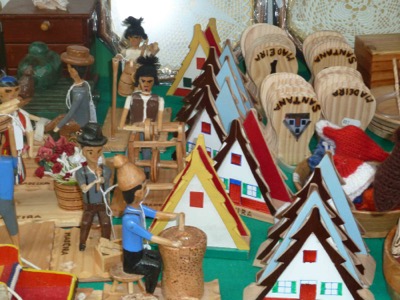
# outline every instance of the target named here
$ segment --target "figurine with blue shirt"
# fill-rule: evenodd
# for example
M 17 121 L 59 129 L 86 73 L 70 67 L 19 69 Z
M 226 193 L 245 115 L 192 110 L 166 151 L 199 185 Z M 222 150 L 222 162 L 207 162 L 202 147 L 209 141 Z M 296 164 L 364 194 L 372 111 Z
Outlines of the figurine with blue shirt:
M 146 177 L 144 171 L 133 163 L 129 162 L 127 157 L 122 155 L 116 155 L 114 158 L 114 165 L 117 170 L 117 176 L 118 186 L 121 190 L 125 201 L 127 205 L 122 218 L 122 237 L 123 259 L 123 272 L 131 274 L 143 274 L 145 279 L 146 293 L 153 294 L 157 284 L 162 265 L 162 260 L 159 252 L 155 250 L 151 250 L 147 242 L 148 241 L 167 246 L 178 248 L 182 246 L 181 241 L 168 239 L 154 235 L 146 229 L 146 217 L 160 219 L 168 221 L 177 219 L 181 214 L 157 211 L 147 206 L 142 204 L 147 192 L 146 183 Z

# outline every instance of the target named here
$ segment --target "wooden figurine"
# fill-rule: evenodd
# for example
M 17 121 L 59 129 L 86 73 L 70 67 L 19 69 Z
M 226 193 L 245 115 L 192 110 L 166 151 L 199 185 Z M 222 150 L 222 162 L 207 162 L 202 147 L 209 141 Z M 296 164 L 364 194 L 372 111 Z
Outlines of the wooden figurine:
M 129 43 L 127 48 L 122 49 L 122 51 L 115 56 L 115 61 L 123 61 L 125 62 L 121 76 L 118 85 L 118 93 L 122 96 L 128 97 L 135 89 L 135 72 L 138 66 L 137 58 L 141 56 L 155 56 L 159 51 L 158 42 L 148 44 L 148 37 L 143 27 L 142 26 L 143 18 L 137 19 L 131 16 L 130 16 L 123 21 L 123 25 L 128 26 L 124 32 L 124 37 Z
M 61 53 L 61 60 L 67 64 L 68 70 L 73 83 L 66 95 L 66 104 L 69 111 L 61 120 L 57 119 L 58 123 L 52 131 L 57 132 L 67 124 L 73 128 L 72 130 L 76 131 L 83 127 L 88 123 L 97 121 L 96 111 L 93 103 L 90 85 L 87 81 L 83 79 L 87 67 L 93 64 L 95 58 L 89 53 L 89 49 L 80 45 L 71 45 L 67 47 L 66 52 Z
M 121 190 L 127 205 L 122 218 L 122 236 L 123 258 L 123 272 L 130 274 L 141 274 L 145 276 L 146 293 L 152 294 L 156 287 L 161 268 L 162 261 L 159 252 L 151 249 L 145 244 L 144 240 L 171 247 L 179 248 L 183 243 L 179 240 L 172 240 L 155 235 L 146 230 L 145 218 L 147 217 L 164 220 L 176 220 L 180 214 L 160 211 L 156 211 L 142 204 L 147 192 L 146 181 L 146 177 L 142 169 L 129 162 L 127 157 L 118 154 L 114 158 L 114 165 L 117 170 L 117 176 L 118 186 Z
M 10 156 L 4 156 L 0 155 L 0 177 L 2 186 L 0 190 L 0 214 L 3 219 L 9 234 L 14 245 L 19 246 L 19 234 L 14 198 L 15 171 L 17 167 L 17 158 Z
M 39 120 L 39 118 L 30 114 L 17 106 L 21 102 L 18 98 L 19 91 L 20 89 L 19 84 L 16 78 L 9 76 L 4 76 L 0 78 L 0 113 L 3 117 L 12 116 L 12 122 L 8 123 L 7 128 L 2 128 L 0 132 L 4 134 L 4 142 L 2 137 L 0 134 L 0 144 L 1 154 L 12 155 L 16 157 L 20 155 L 24 147 L 24 142 L 23 140 L 24 132 L 27 139 L 28 149 L 28 155 L 33 158 L 33 150 L 34 134 L 31 119 Z
M 161 128 L 164 108 L 164 99 L 158 95 L 152 94 L 152 87 L 159 84 L 157 72 L 158 64 L 158 58 L 154 56 L 147 56 L 138 58 L 138 62 L 141 66 L 137 70 L 135 74 L 135 85 L 139 87 L 139 91 L 135 92 L 126 99 L 119 126 L 122 130 L 127 125 L 131 125 L 134 123 L 143 122 L 148 118 L 157 123 L 159 128 Z
M 126 130 L 131 130 L 128 126 L 138 123 L 142 123 L 147 119 L 157 123 L 157 127 L 160 131 L 162 127 L 164 108 L 164 98 L 152 93 L 153 84 L 158 84 L 158 77 L 157 73 L 158 63 L 158 58 L 154 56 L 148 56 L 144 57 L 142 56 L 137 60 L 140 65 L 135 74 L 135 85 L 139 87 L 139 91 L 136 91 L 126 98 L 125 104 L 122 113 L 119 128 Z M 151 159 L 151 149 L 143 147 L 142 152 L 143 159 Z M 141 132 L 140 137 L 141 140 L 145 140 L 145 134 Z M 150 169 L 146 167 L 144 172 L 149 173 Z
M 200 134 L 197 139 L 197 144 L 190 154 L 187 158 L 187 163 L 184 170 L 178 175 L 174 182 L 175 186 L 165 201 L 161 210 L 166 213 L 184 212 L 187 217 L 186 225 L 197 227 L 206 233 L 207 237 L 207 247 L 214 247 L 220 251 L 229 253 L 225 258 L 247 258 L 250 248 L 250 232 L 241 218 L 235 209 L 235 205 L 225 190 L 224 185 L 213 167 L 213 162 L 205 149 L 203 135 Z M 151 226 L 151 233 L 158 234 L 163 230 L 172 226 L 172 222 L 168 222 L 160 220 L 154 220 Z
M 110 240 L 111 230 L 111 221 L 107 211 L 108 204 L 103 194 L 108 188 L 110 184 L 111 172 L 110 168 L 104 164 L 102 156 L 103 152 L 103 147 L 107 142 L 107 138 L 102 133 L 100 125 L 96 123 L 89 123 L 83 127 L 80 135 L 76 138 L 82 149 L 82 153 L 86 159 L 86 163 L 82 164 L 82 168 L 78 169 L 75 174 L 77 180 L 83 194 L 84 209 L 80 226 L 80 239 L 79 250 L 84 251 L 86 247 L 86 241 L 88 237 L 94 216 L 98 215 L 101 228 L 101 236 Z

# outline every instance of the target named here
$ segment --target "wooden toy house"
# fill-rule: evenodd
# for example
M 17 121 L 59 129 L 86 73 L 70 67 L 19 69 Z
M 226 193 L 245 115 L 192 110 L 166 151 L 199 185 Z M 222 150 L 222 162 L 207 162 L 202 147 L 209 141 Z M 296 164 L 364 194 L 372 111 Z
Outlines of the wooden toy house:
M 189 46 L 189 52 L 184 59 L 178 72 L 173 83 L 167 93 L 167 95 L 186 96 L 193 88 L 193 83 L 194 79 L 198 77 L 202 70 L 203 65 L 208 55 L 209 50 L 210 46 L 201 28 L 200 24 L 196 24 L 194 27 L 194 32 L 192 40 Z
M 319 194 L 317 185 L 313 185 L 309 192 L 307 199 L 299 209 L 296 217 L 282 234 L 280 242 L 267 254 L 266 265 L 257 275 L 257 284 L 249 285 L 244 292 L 244 299 L 319 299 L 330 296 L 335 296 L 335 299 L 375 299 L 368 288 L 371 283 L 367 277 L 366 266 L 362 264 L 355 253 L 354 244 L 348 236 L 344 235 L 342 230 L 337 225 L 337 218 L 326 205 Z M 285 219 L 275 225 L 274 230 L 285 224 L 289 219 Z
M 207 236 L 207 247 L 208 255 L 213 256 L 219 256 L 222 251 L 226 251 L 231 254 L 226 256 L 246 258 L 250 248 L 250 233 L 245 224 L 237 213 L 233 202 L 225 190 L 224 184 L 220 179 L 213 166 L 213 162 L 205 149 L 203 136 L 199 135 L 196 147 L 192 151 L 188 157 L 186 166 L 182 173 L 175 178 L 174 187 L 165 201 L 161 210 L 165 212 L 184 212 L 187 220 L 186 225 L 194 226 L 204 231 Z M 154 220 L 150 229 L 153 234 L 157 234 L 164 229 L 175 225 L 173 221 L 168 222 L 166 221 Z
M 218 152 L 224 139 L 226 138 L 227 134 L 222 124 L 212 95 L 208 85 L 206 86 L 206 90 L 199 104 L 198 103 L 199 110 L 194 114 L 192 118 L 187 121 L 187 126 L 189 127 L 186 131 L 187 153 L 191 152 L 197 143 L 197 138 L 200 133 L 204 136 L 205 146 L 210 157 L 214 157 Z
M 257 216 L 261 219 L 268 219 L 272 222 L 276 210 L 271 202 L 269 188 L 261 173 L 258 161 L 255 157 L 240 121 L 236 119 L 232 123 L 231 129 L 220 150 L 214 159 L 216 161 L 215 168 L 219 176 L 225 185 L 225 189 L 229 194 L 232 200 L 239 209 L 239 212 L 244 212 L 251 211 L 253 217 Z

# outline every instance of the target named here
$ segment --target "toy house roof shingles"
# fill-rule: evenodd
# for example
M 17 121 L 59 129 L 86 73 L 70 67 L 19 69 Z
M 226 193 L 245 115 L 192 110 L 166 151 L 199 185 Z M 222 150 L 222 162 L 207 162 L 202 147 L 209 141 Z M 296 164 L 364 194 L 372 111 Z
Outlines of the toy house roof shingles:
M 214 18 L 210 18 L 206 28 L 204 32 L 204 34 L 210 46 L 210 47 L 214 47 L 218 56 L 220 56 L 221 52 L 220 41 L 221 43 L 220 38 L 217 29 L 216 23 L 216 19 Z
M 212 65 L 207 65 L 204 72 L 197 78 L 204 78 L 199 86 L 192 90 L 192 92 L 188 95 L 186 99 L 186 104 L 178 112 L 176 116 L 177 121 L 185 122 L 193 116 L 194 112 L 201 107 L 198 106 L 203 96 L 206 91 L 207 85 L 213 97 L 214 101 L 219 93 L 220 89 L 216 82 L 214 73 Z
M 275 207 L 272 205 L 271 200 L 269 194 L 269 189 L 267 184 L 263 178 L 259 169 L 259 165 L 252 151 L 239 120 L 235 119 L 232 123 L 230 132 L 228 136 L 224 141 L 223 145 L 218 153 L 214 158 L 216 164 L 214 166 L 218 174 L 221 174 L 223 162 L 227 160 L 230 161 L 232 149 L 235 143 L 237 143 L 240 145 L 241 153 L 246 160 L 248 164 L 251 174 L 247 174 L 247 176 L 253 176 L 261 192 L 262 199 L 265 203 L 265 208 L 269 214 L 274 215 L 276 211 Z M 229 172 L 233 170 L 230 169 L 225 171 Z M 231 164 L 225 164 L 225 168 L 226 167 Z M 242 170 L 245 172 L 248 170 Z
M 199 228 L 207 234 L 207 247 L 228 248 L 248 252 L 250 247 L 250 232 L 236 211 L 233 202 L 225 191 L 223 184 L 219 178 L 213 166 L 213 162 L 205 150 L 203 136 L 199 135 L 197 144 L 191 153 L 187 158 L 187 163 L 185 169 L 175 178 L 174 187 L 165 201 L 161 210 L 167 212 L 176 212 L 181 211 L 185 213 L 186 217 L 186 225 L 194 226 Z M 168 226 L 174 226 L 173 222 L 154 220 L 151 226 L 151 230 L 155 235 Z M 204 202 L 193 207 L 194 202 L 192 196 L 197 193 L 203 195 Z
M 208 86 L 206 86 L 206 92 L 204 92 L 202 99 L 198 105 L 199 109 L 187 122 L 187 125 L 190 127 L 185 131 L 187 142 L 194 142 L 201 130 L 202 122 L 205 120 L 203 115 L 207 115 L 209 120 L 211 124 L 210 132 L 212 136 L 218 139 L 219 143 L 218 150 L 222 144 L 223 140 L 226 138 L 227 134 L 223 126 L 219 117 L 217 108 L 215 106 L 215 101 Z M 206 140 L 206 147 L 208 145 Z
M 259 164 L 262 176 L 269 186 L 270 191 L 270 195 L 273 201 L 287 202 L 291 202 L 292 198 L 292 194 L 286 185 L 270 151 L 266 142 L 262 128 L 262 124 L 258 121 L 257 114 L 254 109 L 250 109 L 243 123 L 244 130 Z M 278 205 L 274 205 L 274 207 L 278 207 Z

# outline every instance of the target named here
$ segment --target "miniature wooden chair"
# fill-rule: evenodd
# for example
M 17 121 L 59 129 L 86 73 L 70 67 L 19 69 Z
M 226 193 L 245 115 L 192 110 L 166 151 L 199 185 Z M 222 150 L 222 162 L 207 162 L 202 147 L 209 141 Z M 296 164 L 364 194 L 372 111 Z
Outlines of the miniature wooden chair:
M 137 274 L 129 274 L 124 272 L 123 269 L 122 263 L 121 263 L 114 265 L 110 270 L 110 275 L 113 281 L 113 283 L 111 289 L 111 293 L 116 293 L 119 282 L 126 283 L 127 283 L 128 293 L 128 295 L 134 294 L 134 283 L 138 283 L 137 284 L 141 292 L 144 293 L 146 292 L 144 284 L 142 281 L 143 275 Z

